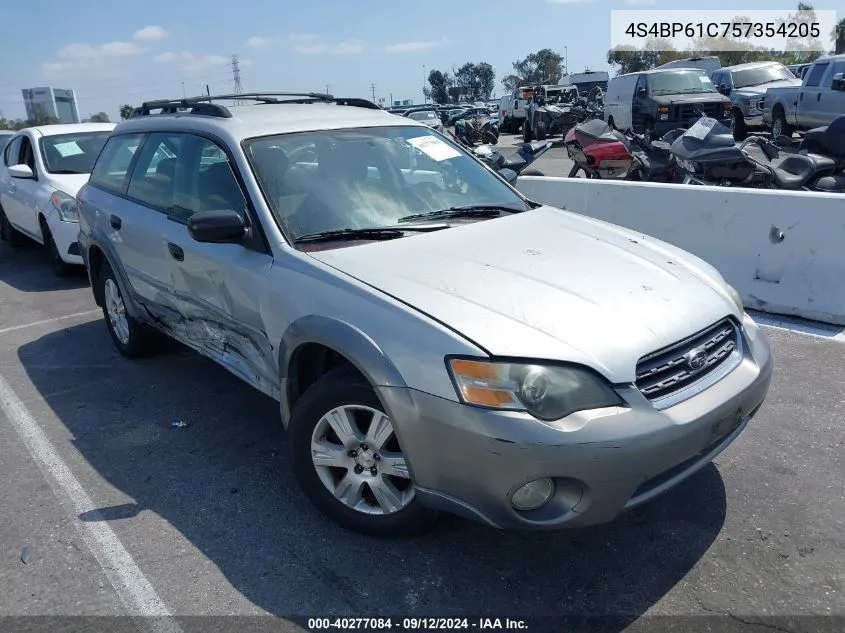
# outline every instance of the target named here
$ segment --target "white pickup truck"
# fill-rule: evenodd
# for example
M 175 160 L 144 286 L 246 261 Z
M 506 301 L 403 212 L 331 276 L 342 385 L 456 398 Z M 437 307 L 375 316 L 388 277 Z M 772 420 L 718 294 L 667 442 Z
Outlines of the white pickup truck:
M 802 85 L 794 87 L 771 88 L 766 91 L 763 112 L 763 119 L 765 124 L 771 127 L 773 137 L 790 136 L 794 130 L 815 128 L 830 124 L 834 119 L 845 113 L 845 54 L 818 58 L 804 75 Z
M 514 134 L 521 132 L 526 116 L 525 106 L 533 99 L 533 88 L 530 86 L 521 86 L 510 94 L 506 95 L 501 98 L 499 109 L 499 126 L 500 132 Z

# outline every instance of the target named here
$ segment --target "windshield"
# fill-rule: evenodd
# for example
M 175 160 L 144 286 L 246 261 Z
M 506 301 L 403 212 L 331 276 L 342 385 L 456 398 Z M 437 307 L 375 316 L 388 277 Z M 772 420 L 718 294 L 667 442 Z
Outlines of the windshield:
M 740 88 L 759 85 L 767 83 L 789 79 L 794 79 L 794 75 L 785 67 L 779 64 L 774 64 L 765 67 L 738 71 L 733 73 L 734 88 Z
M 431 111 L 421 111 L 417 112 L 412 112 L 408 115 L 411 119 L 419 121 L 429 120 L 433 119 L 438 118 L 435 112 Z
M 456 145 L 425 128 L 413 127 L 379 127 L 299 133 L 252 139 L 245 144 L 254 170 L 269 205 L 289 237 L 293 239 L 318 232 L 391 226 L 406 227 L 398 221 L 406 216 L 458 207 L 480 205 L 498 205 L 507 210 L 524 211 L 530 207 L 506 183 Z
M 654 96 L 676 94 L 714 93 L 718 91 L 704 71 L 694 70 L 685 70 L 683 71 L 661 72 L 649 74 L 648 79 L 649 94 Z
M 39 141 L 41 152 L 47 172 L 58 174 L 90 174 L 101 149 L 110 135 L 111 131 L 98 131 L 96 132 L 85 132 L 42 137 Z

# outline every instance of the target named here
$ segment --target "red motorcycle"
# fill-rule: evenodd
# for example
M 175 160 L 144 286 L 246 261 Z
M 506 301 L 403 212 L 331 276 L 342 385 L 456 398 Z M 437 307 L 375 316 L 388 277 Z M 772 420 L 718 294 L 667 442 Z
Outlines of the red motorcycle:
M 574 164 L 568 176 L 573 178 L 582 170 L 586 178 L 667 182 L 682 182 L 682 176 L 670 151 L 671 142 L 684 130 L 670 132 L 661 140 L 652 141 L 648 135 L 639 135 L 629 130 L 626 134 L 616 130 L 600 119 L 593 119 L 572 127 L 566 135 L 564 142 L 569 156 Z

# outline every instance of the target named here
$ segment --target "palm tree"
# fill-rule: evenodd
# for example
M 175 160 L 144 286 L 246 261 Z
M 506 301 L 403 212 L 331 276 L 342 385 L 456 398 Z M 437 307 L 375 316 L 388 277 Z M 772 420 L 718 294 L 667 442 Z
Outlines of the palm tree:
M 131 117 L 134 110 L 134 107 L 128 104 L 125 104 L 120 107 L 120 115 L 121 119 L 126 120 Z

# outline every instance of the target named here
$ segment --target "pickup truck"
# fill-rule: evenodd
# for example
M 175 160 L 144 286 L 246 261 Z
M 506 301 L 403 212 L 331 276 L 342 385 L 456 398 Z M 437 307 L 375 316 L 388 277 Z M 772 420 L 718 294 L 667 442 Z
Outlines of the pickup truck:
M 806 71 L 801 85 L 794 87 L 769 88 L 766 93 L 763 112 L 764 123 L 771 127 L 774 139 L 782 135 L 789 136 L 796 130 L 814 128 L 827 125 L 845 112 L 845 54 L 822 57 L 814 61 L 812 66 Z

